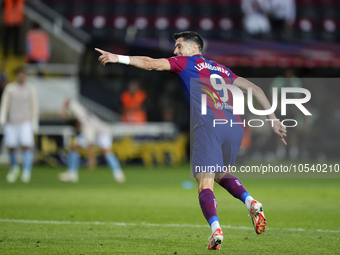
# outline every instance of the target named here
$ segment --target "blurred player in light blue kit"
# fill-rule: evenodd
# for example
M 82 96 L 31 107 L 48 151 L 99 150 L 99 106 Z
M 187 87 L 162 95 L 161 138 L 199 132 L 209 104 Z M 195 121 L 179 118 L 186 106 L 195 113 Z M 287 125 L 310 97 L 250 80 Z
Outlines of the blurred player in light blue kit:
M 32 150 L 34 146 L 34 132 L 37 132 L 39 120 L 37 97 L 35 89 L 26 82 L 27 75 L 23 66 L 15 70 L 16 81 L 9 84 L 5 87 L 2 97 L 1 104 L 1 124 L 4 128 L 4 142 L 9 151 L 9 155 L 11 168 L 6 177 L 7 181 L 11 183 L 15 182 L 20 175 L 20 170 L 17 160 L 16 148 L 22 147 L 23 151 L 23 159 L 21 180 L 25 183 L 30 182 L 31 177 L 32 163 L 33 159 Z
M 125 176 L 122 170 L 119 162 L 117 158 L 110 150 L 112 143 L 112 139 L 110 130 L 108 126 L 96 116 L 85 109 L 85 107 L 75 100 L 65 100 L 60 116 L 64 118 L 69 109 L 74 114 L 78 122 L 77 125 L 77 129 L 79 129 L 80 133 L 76 138 L 76 144 L 71 145 L 71 150 L 68 159 L 68 171 L 59 174 L 59 180 L 66 182 L 78 182 L 78 175 L 80 156 L 78 150 L 80 147 L 88 150 L 89 167 L 94 167 L 95 163 L 94 146 L 97 145 L 101 150 L 107 163 L 111 169 L 115 180 L 120 183 L 125 183 Z

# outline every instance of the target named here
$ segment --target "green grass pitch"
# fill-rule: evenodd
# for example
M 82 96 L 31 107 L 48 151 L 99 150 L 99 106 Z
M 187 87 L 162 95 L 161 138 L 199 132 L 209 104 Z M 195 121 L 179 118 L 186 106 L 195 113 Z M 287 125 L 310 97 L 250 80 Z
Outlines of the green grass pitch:
M 0 254 L 135 254 L 139 255 L 148 254 L 246 254 L 340 254 L 340 179 L 242 179 L 243 183 L 253 197 L 262 202 L 268 222 L 266 233 L 257 236 L 247 216 L 248 212 L 242 202 L 234 198 L 219 186 L 215 186 L 215 193 L 218 203 L 218 211 L 220 222 L 223 226 L 224 240 L 220 251 L 206 251 L 210 229 L 203 216 L 198 203 L 196 184 L 193 189 L 183 189 L 180 183 L 190 180 L 189 165 L 184 166 L 157 168 L 150 169 L 137 166 L 124 168 L 128 182 L 122 185 L 115 183 L 108 168 L 100 167 L 92 173 L 81 168 L 79 184 L 62 183 L 57 180 L 57 174 L 65 169 L 36 166 L 33 170 L 31 184 L 24 184 L 19 181 L 13 184 L 6 183 L 5 179 L 7 167 L 0 167 Z

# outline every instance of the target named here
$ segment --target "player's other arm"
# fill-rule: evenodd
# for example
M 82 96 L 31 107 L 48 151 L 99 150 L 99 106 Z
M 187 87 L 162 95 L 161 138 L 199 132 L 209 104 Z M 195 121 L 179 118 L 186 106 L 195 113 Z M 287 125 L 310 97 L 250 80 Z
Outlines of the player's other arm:
M 234 85 L 238 87 L 245 93 L 247 93 L 248 89 L 248 88 L 252 88 L 252 93 L 256 100 L 261 106 L 264 110 L 272 108 L 271 107 L 271 105 L 269 101 L 265 95 L 262 89 L 246 79 L 242 78 L 243 77 L 239 77 L 234 80 L 233 85 Z M 273 128 L 274 132 L 278 134 L 285 145 L 287 145 L 287 144 L 284 138 L 286 136 L 287 132 L 286 127 L 281 124 L 281 122 L 277 121 L 273 121 Z M 272 120 L 276 120 L 277 119 L 274 113 L 267 115 L 268 118 Z
M 10 85 L 8 86 L 6 86 L 3 93 L 1 101 L 0 121 L 0 123 L 3 127 L 6 124 L 7 120 L 7 116 L 9 108 L 9 102 L 10 98 L 9 93 Z
M 61 118 L 65 118 L 66 115 L 70 104 L 70 99 L 66 99 L 68 100 L 65 100 L 60 111 L 59 115 Z
M 32 124 L 34 133 L 37 133 L 39 128 L 39 110 L 38 99 L 36 90 L 32 87 L 31 90 L 32 88 L 31 106 L 32 104 Z
M 169 61 L 166 59 L 154 59 L 149 57 L 129 56 L 123 56 L 104 51 L 97 48 L 95 50 L 101 53 L 102 54 L 98 59 L 103 66 L 108 63 L 121 63 L 131 65 L 141 69 L 148 70 L 165 71 L 169 71 L 171 68 Z
M 96 166 L 97 161 L 96 163 L 95 147 L 93 144 L 89 144 L 87 149 L 88 157 L 88 163 L 87 165 L 89 169 L 93 170 Z

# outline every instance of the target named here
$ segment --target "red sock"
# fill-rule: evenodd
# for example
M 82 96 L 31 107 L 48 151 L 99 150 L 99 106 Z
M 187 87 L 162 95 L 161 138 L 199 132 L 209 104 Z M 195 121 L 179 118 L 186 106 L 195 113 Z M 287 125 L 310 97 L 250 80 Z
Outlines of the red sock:
M 200 206 L 204 216 L 210 225 L 215 221 L 218 221 L 217 210 L 216 211 L 217 203 L 216 199 L 212 190 L 208 189 L 205 189 L 200 192 L 199 197 Z

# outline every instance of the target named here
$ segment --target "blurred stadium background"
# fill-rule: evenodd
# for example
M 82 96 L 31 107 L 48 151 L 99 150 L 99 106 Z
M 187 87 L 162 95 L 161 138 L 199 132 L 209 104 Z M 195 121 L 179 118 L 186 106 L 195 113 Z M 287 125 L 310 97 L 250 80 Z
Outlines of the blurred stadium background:
M 14 68 L 26 64 L 30 83 L 37 88 L 40 108 L 40 128 L 36 138 L 35 164 L 30 185 L 19 182 L 10 185 L 5 179 L 8 168 L 7 150 L 2 143 L 0 153 L 0 188 L 2 196 L 0 204 L 0 254 L 204 254 L 209 229 L 199 209 L 194 181 L 189 174 L 190 115 L 179 83 L 174 75 L 164 72 L 149 72 L 123 65 L 109 65 L 102 67 L 97 60 L 99 54 L 94 51 L 95 47 L 123 55 L 144 55 L 156 58 L 173 56 L 173 33 L 185 30 L 199 31 L 206 41 L 205 56 L 231 68 L 235 74 L 248 78 L 261 87 L 270 99 L 270 88 L 274 86 L 302 86 L 310 90 L 312 98 L 306 107 L 314 114 L 306 119 L 294 110 L 289 114 L 300 122 L 297 128 L 289 129 L 288 148 L 284 152 L 267 128 L 246 128 L 243 142 L 237 159 L 239 164 L 258 165 L 267 162 L 274 164 L 339 164 L 340 142 L 340 83 L 340 0 L 299 0 L 291 1 L 296 7 L 291 20 L 279 29 L 270 14 L 267 18 L 273 28 L 256 34 L 244 28 L 244 23 L 251 0 L 25 0 L 24 5 L 24 21 L 20 24 L 18 44 L 8 44 L 4 20 L 0 19 L 0 62 L 1 82 L 5 76 L 8 82 L 14 81 Z M 255 235 L 244 206 L 219 188 L 214 191 L 219 202 L 218 211 L 227 240 L 220 251 L 236 254 L 339 254 L 339 178 L 308 179 L 302 174 L 294 178 L 243 178 L 242 183 L 264 204 L 269 227 L 264 235 Z M 63 121 L 58 115 L 65 97 L 77 99 L 111 126 L 114 138 L 112 149 L 120 160 L 128 181 L 123 185 L 114 182 L 107 166 L 99 166 L 94 173 L 81 169 L 79 184 L 63 184 L 57 180 L 57 173 L 65 170 L 66 155 L 75 132 L 70 124 L 72 116 Z M 124 121 L 124 105 L 121 99 L 122 93 L 128 89 L 131 80 L 137 80 L 147 96 L 140 110 L 146 113 L 147 121 L 138 124 Z M 43 61 L 31 60 L 26 47 L 31 44 L 29 33 L 39 28 L 47 34 L 48 40 L 38 45 L 36 49 L 48 49 Z M 86 163 L 86 151 L 82 151 L 84 167 Z M 1 6 L 12 0 L 0 0 Z M 246 119 L 259 118 L 247 114 Z M 278 112 L 277 117 L 287 119 Z M 293 72 L 297 78 L 291 79 Z
M 340 91 L 336 79 L 324 79 L 338 77 L 340 68 L 339 21 L 340 2 L 335 0 L 300 0 L 292 1 L 296 8 L 292 10 L 290 24 L 279 28 L 272 24 L 272 29 L 255 34 L 244 27 L 247 10 L 244 5 L 252 1 L 232 0 L 195 1 L 139 0 L 99 0 L 26 0 L 24 10 L 25 18 L 20 27 L 19 42 L 16 49 L 4 48 L 4 42 L 0 51 L 3 71 L 12 82 L 14 68 L 26 62 L 30 82 L 38 89 L 40 108 L 40 129 L 37 141 L 39 159 L 53 164 L 58 162 L 60 150 L 68 146 L 74 130 L 66 122 L 59 119 L 57 114 L 65 97 L 75 98 L 112 126 L 116 144 L 113 148 L 121 160 L 127 162 L 142 158 L 141 162 L 148 165 L 180 163 L 188 159 L 188 147 L 189 111 L 185 105 L 183 95 L 176 77 L 168 73 L 148 72 L 124 65 L 109 65 L 104 68 L 97 62 L 98 53 L 94 51 L 95 47 L 124 55 L 146 55 L 156 58 L 173 56 L 173 45 L 172 34 L 179 31 L 192 30 L 199 32 L 206 40 L 205 56 L 229 67 L 238 75 L 248 78 L 267 78 L 257 83 L 269 95 L 270 87 L 276 77 L 284 74 L 286 68 L 291 68 L 297 77 L 302 78 L 309 77 L 314 79 L 302 79 L 302 85 L 311 91 L 312 97 L 309 107 L 314 110 L 313 118 L 301 122 L 298 129 L 299 153 L 292 152 L 290 159 L 317 158 L 321 161 L 336 157 L 340 148 L 338 126 L 340 122 L 340 106 L 337 97 Z M 137 127 L 130 123 L 122 122 L 123 105 L 120 97 L 132 79 L 136 79 L 147 96 L 142 108 L 147 114 L 147 122 Z M 267 141 L 263 132 L 255 130 L 248 137 L 244 144 L 246 155 L 242 159 L 273 160 L 277 158 L 275 145 Z M 26 50 L 29 42 L 29 30 L 39 27 L 48 34 L 49 55 L 42 64 L 30 60 Z M 6 162 L 5 148 L 1 149 L 0 161 Z M 1 38 L 5 39 L 5 25 L 2 19 Z M 289 159 L 289 150 L 285 155 L 281 155 L 278 159 Z M 314 147 L 309 141 L 318 141 L 318 147 Z M 52 153 L 57 161 L 46 159 Z M 333 125 L 323 125 L 329 120 Z

